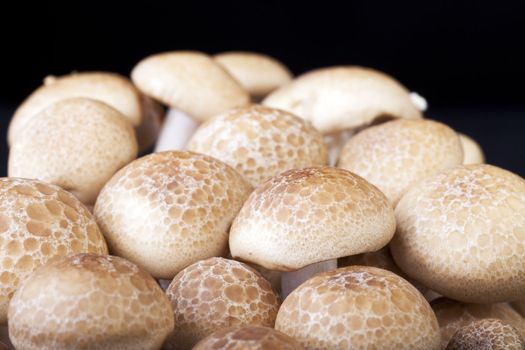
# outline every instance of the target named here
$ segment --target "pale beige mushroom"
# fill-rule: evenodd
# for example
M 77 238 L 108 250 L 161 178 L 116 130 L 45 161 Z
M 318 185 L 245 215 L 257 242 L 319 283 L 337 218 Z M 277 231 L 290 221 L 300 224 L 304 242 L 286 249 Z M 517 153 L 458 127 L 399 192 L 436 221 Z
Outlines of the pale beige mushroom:
M 463 164 L 479 164 L 485 162 L 485 158 L 482 150 L 479 144 L 470 137 L 464 134 L 459 133 L 459 137 L 462 145 L 464 157 L 463 160 Z
M 447 350 L 521 350 L 525 349 L 525 344 L 516 328 L 498 319 L 482 319 L 471 323 L 459 329 L 454 335 L 447 345 Z

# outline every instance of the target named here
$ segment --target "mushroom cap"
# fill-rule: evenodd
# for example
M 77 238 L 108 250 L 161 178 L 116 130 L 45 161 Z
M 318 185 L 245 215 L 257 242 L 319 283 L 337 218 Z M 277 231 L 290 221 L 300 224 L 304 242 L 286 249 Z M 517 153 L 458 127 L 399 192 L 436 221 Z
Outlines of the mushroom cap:
M 293 76 L 290 71 L 285 65 L 274 58 L 263 54 L 251 52 L 224 52 L 213 56 L 214 60 L 222 66 L 230 75 L 234 77 L 247 92 L 252 96 L 256 98 L 264 97 L 269 93 L 292 80 Z
M 476 164 L 485 163 L 485 158 L 483 152 L 479 144 L 474 140 L 465 134 L 459 133 L 459 137 L 462 145 L 464 158 L 463 159 L 463 164 Z
M 0 178 L 0 267 L 0 325 L 6 324 L 8 303 L 19 284 L 40 266 L 59 257 L 84 252 L 107 254 L 107 246 L 93 216 L 73 195 L 54 185 L 44 183 L 39 181 L 15 178 Z
M 220 330 L 215 332 L 202 340 L 194 346 L 192 350 L 273 350 L 277 349 L 282 350 L 305 350 L 297 341 L 283 333 L 272 328 L 260 326 L 251 325 L 249 326 L 238 326 Z
M 385 196 L 375 187 L 360 177 L 342 169 L 326 167 L 292 169 L 270 179 L 255 189 L 245 203 L 232 225 L 230 232 L 230 250 L 233 257 L 254 263 L 272 270 L 289 271 L 296 270 L 311 264 L 323 261 L 380 249 L 389 242 L 395 232 L 395 219 L 392 207 Z
M 140 125 L 137 126 L 135 130 L 140 153 L 149 151 L 155 144 L 159 135 L 162 126 L 162 122 L 165 114 L 164 109 L 157 101 L 141 93 L 143 119 Z
M 103 72 L 81 72 L 57 77 L 51 76 L 45 78 L 44 84 L 37 89 L 19 106 L 10 122 L 8 133 L 8 142 L 11 146 L 22 130 L 26 129 L 26 124 L 41 111 L 55 103 L 61 100 L 76 97 L 84 97 L 99 100 L 113 107 L 125 116 L 132 125 L 138 126 L 142 120 L 141 102 L 139 92 L 131 82 L 127 78 L 115 73 Z
M 249 94 L 225 70 L 210 57 L 204 53 L 189 51 L 176 51 L 152 55 L 139 62 L 134 68 L 131 74 L 132 80 L 142 92 L 167 105 L 182 110 L 201 122 L 230 108 L 249 104 Z
M 176 326 L 165 345 L 169 349 L 189 349 L 199 341 L 218 330 L 232 326 L 255 325 L 273 327 L 279 307 L 279 297 L 271 287 L 270 283 L 257 272 L 245 264 L 232 260 L 214 257 L 209 259 L 199 261 L 182 270 L 173 280 L 166 292 L 172 304 Z
M 368 68 L 353 66 L 340 66 L 320 69 L 315 70 L 302 75 L 268 95 L 263 102 L 264 105 L 289 111 L 313 123 L 314 127 L 324 133 L 328 133 L 348 129 L 353 129 L 369 124 L 379 117 L 409 118 L 413 119 L 422 117 L 421 112 L 411 100 L 409 91 L 393 78 L 381 72 Z
M 525 344 L 516 328 L 498 319 L 481 319 L 459 329 L 454 335 L 448 344 L 447 350 L 524 350 Z
M 108 182 L 101 192 L 97 200 L 94 211 L 98 223 L 107 241 L 111 251 L 132 261 L 148 271 L 156 278 L 171 279 L 183 268 L 201 259 L 225 254 L 228 242 L 228 230 L 232 222 L 251 190 L 250 186 L 234 169 L 214 158 L 191 152 L 170 151 L 152 154 L 138 159 L 122 169 Z
M 251 105 L 230 110 L 209 120 L 200 126 L 192 137 L 187 147 L 190 150 L 210 155 L 226 163 L 234 168 L 254 186 L 258 185 L 265 179 L 290 169 L 312 166 L 321 166 L 327 164 L 328 151 L 321 134 L 306 121 L 287 112 L 258 105 Z
M 277 316 L 275 328 L 280 331 L 294 338 L 307 349 L 365 349 L 369 348 L 386 349 L 438 349 L 440 342 L 438 322 L 429 304 L 417 290 L 405 280 L 391 272 L 373 267 L 351 266 L 317 274 L 294 290 L 284 301 Z
M 506 303 L 490 304 L 468 304 L 444 298 L 433 300 L 431 304 L 439 323 L 441 335 L 441 349 L 445 349 L 449 341 L 458 330 L 474 321 L 489 318 L 494 318 L 499 319 L 511 325 L 517 329 L 523 339 L 525 335 L 525 319 L 520 316 L 515 310 Z
M 510 172 L 494 166 L 479 164 L 477 165 L 463 165 L 443 171 L 436 175 L 421 182 L 409 190 L 396 206 L 397 231 L 390 245 L 394 259 L 399 267 L 410 276 L 440 294 L 463 302 L 490 303 L 519 299 L 525 288 L 525 188 L 525 180 Z
M 27 123 L 23 133 L 19 134 L 10 149 L 8 171 L 9 177 L 35 178 L 58 185 L 74 194 L 84 203 L 92 204 L 103 186 L 117 170 L 135 158 L 137 154 L 137 144 L 133 128 L 119 112 L 103 102 L 84 98 L 73 98 L 60 101 L 43 110 Z
M 444 124 L 426 119 L 415 120 L 399 119 L 365 129 L 350 139 L 343 148 L 339 159 L 338 166 L 358 174 L 379 188 L 389 199 L 395 205 L 406 191 L 420 181 L 442 170 L 462 164 L 463 158 L 463 153 L 460 141 L 456 132 Z
M 132 263 L 119 257 L 90 254 L 79 254 L 63 258 L 40 268 L 21 284 L 9 306 L 9 333 L 11 340 L 17 349 L 48 349 L 52 350 L 69 349 L 159 349 L 174 325 L 171 306 L 167 297 L 152 277 Z

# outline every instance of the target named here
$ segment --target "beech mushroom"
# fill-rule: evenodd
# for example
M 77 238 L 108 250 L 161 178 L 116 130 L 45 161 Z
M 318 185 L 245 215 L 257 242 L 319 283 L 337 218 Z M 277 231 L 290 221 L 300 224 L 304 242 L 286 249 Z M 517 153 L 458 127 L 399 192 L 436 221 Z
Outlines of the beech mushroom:
M 479 144 L 467 135 L 459 133 L 459 137 L 462 145 L 464 155 L 463 164 L 479 164 L 485 162 L 485 158 L 482 150 Z
M 459 329 L 454 335 L 447 345 L 447 350 L 524 350 L 525 344 L 516 328 L 498 319 L 481 319 Z

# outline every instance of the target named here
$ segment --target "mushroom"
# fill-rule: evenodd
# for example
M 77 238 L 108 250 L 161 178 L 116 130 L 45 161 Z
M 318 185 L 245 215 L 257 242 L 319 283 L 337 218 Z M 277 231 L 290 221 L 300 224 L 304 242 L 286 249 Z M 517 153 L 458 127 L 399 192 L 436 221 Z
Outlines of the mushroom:
M 463 165 L 443 171 L 411 188 L 403 197 L 396 207 L 397 231 L 390 245 L 395 262 L 408 275 L 440 294 L 456 300 L 478 303 L 492 303 L 518 299 L 522 296 L 525 288 L 525 266 L 522 262 L 525 257 L 525 180 L 510 172 L 494 166 L 480 164 L 478 165 Z
M 498 319 L 481 319 L 459 329 L 454 335 L 447 345 L 447 350 L 521 350 L 525 349 L 525 344 L 516 328 Z
M 132 80 L 143 93 L 172 108 L 167 114 L 155 151 L 176 150 L 184 149 L 185 145 L 200 122 L 204 121 L 217 114 L 234 107 L 245 105 L 249 103 L 249 95 L 225 70 L 210 57 L 203 53 L 192 51 L 173 51 L 149 56 L 138 63 L 134 68 L 131 74 Z
M 522 297 L 522 298 L 512 302 L 511 305 L 521 316 L 525 318 L 525 298 Z
M 7 326 L 0 326 L 0 350 L 9 350 L 13 348 L 8 335 L 8 330 Z
M 439 349 L 440 339 L 438 323 L 430 306 L 421 294 L 408 282 L 391 272 L 373 267 L 351 266 L 321 273 L 308 280 L 291 293 L 284 301 L 277 316 L 275 328 L 299 341 L 306 349 L 403 349 Z
M 209 120 L 201 125 L 191 139 L 187 148 L 192 151 L 207 154 L 224 162 L 233 167 L 254 186 L 259 185 L 265 179 L 290 169 L 312 166 L 321 166 L 327 164 L 327 150 L 323 140 L 323 136 L 307 122 L 287 112 L 258 105 L 251 105 L 230 110 Z
M 399 119 L 379 125 L 370 127 L 360 132 L 349 140 L 343 148 L 338 162 L 338 166 L 361 176 L 379 188 L 390 200 L 395 206 L 405 192 L 420 181 L 442 170 L 462 164 L 463 158 L 463 152 L 459 137 L 456 132 L 444 124 L 426 119 Z
M 99 195 L 94 210 L 95 216 L 112 252 L 128 259 L 145 269 L 155 277 L 162 279 L 172 279 L 180 270 L 201 259 L 225 254 L 228 242 L 228 228 L 250 192 L 252 188 L 234 169 L 214 158 L 191 152 L 171 151 L 151 154 L 138 159 L 122 169 L 108 182 Z
M 14 295 L 9 306 L 9 335 L 16 349 L 23 350 L 37 349 L 41 350 L 80 349 L 94 348 L 99 349 L 160 349 L 164 341 L 174 326 L 171 306 L 168 299 L 156 282 L 151 276 L 130 262 L 119 257 L 90 254 L 78 254 L 59 259 L 40 268 L 24 281 Z
M 139 147 L 139 151 L 141 154 L 146 153 L 151 153 L 154 146 L 160 133 L 161 128 L 164 115 L 164 108 L 157 102 L 153 99 L 143 94 L 141 94 L 143 120 L 141 124 L 135 128 Z
M 43 110 L 25 124 L 24 132 L 18 134 L 11 147 L 9 156 L 8 173 L 10 177 L 35 178 L 58 185 L 71 192 L 86 204 L 92 204 L 106 181 L 121 167 L 135 158 L 137 154 L 137 144 L 132 126 L 119 112 L 103 102 L 84 98 L 72 98 L 57 102 Z
M 233 223 L 230 232 L 229 245 L 232 257 L 260 265 L 270 270 L 289 271 L 282 274 L 282 294 L 283 298 L 300 283 L 310 277 L 313 273 L 338 267 L 336 258 L 378 250 L 389 242 L 395 232 L 395 220 L 392 207 L 385 196 L 376 188 L 361 178 L 343 169 L 323 167 L 289 170 L 268 180 L 255 189 L 245 203 Z
M 471 138 L 465 134 L 459 133 L 459 136 L 463 150 L 464 157 L 463 164 L 479 164 L 485 162 L 485 158 L 482 150 L 479 144 Z
M 0 178 L 0 267 L 0 325 L 6 324 L 8 303 L 19 284 L 23 281 L 38 267 L 61 256 L 85 252 L 107 254 L 107 247 L 103 237 L 91 213 L 71 194 L 57 186 L 34 180 L 11 178 Z
M 166 292 L 173 306 L 175 325 L 174 330 L 167 340 L 165 345 L 166 349 L 189 349 L 202 339 L 217 331 L 231 326 L 254 325 L 273 327 L 279 307 L 279 298 L 269 283 L 257 272 L 245 264 L 237 261 L 214 257 L 209 259 L 199 261 L 185 268 L 175 277 Z
M 251 52 L 232 51 L 213 55 L 214 60 L 218 63 L 232 76 L 237 80 L 240 84 L 251 96 L 253 100 L 258 101 L 276 89 L 290 82 L 293 77 L 289 69 L 281 62 L 267 55 Z
M 251 325 L 249 326 L 238 326 L 220 330 L 213 333 L 196 344 L 192 350 L 272 350 L 276 349 L 283 350 L 305 350 L 297 341 L 283 333 L 272 328 L 260 326 Z

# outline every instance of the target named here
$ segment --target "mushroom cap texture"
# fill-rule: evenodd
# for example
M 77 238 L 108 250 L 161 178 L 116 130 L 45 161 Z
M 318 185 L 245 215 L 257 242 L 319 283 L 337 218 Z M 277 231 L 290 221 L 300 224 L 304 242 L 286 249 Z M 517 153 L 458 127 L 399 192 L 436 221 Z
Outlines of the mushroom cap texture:
M 180 109 L 201 122 L 230 108 L 249 104 L 249 95 L 234 78 L 229 75 L 222 67 L 206 54 L 190 51 L 176 51 L 152 55 L 142 60 L 136 65 L 131 74 L 132 80 L 142 92 L 173 108 Z
M 390 245 L 391 251 L 398 266 L 411 277 L 440 294 L 456 300 L 479 303 L 492 303 L 519 299 L 525 288 L 525 188 L 525 180 L 511 172 L 489 165 L 479 164 L 477 165 L 463 165 L 443 171 L 436 175 L 421 182 L 407 192 L 396 207 L 397 231 Z
M 285 65 L 274 58 L 263 54 L 250 52 L 225 52 L 213 56 L 214 60 L 218 63 L 237 80 L 244 89 L 252 96 L 256 98 L 263 97 L 274 90 L 291 81 L 293 77 L 290 71 Z
M 302 75 L 268 95 L 263 102 L 264 105 L 289 111 L 313 123 L 314 127 L 324 133 L 328 133 L 348 129 L 354 129 L 372 123 L 376 118 L 383 117 L 408 118 L 413 119 L 422 117 L 421 112 L 412 101 L 408 90 L 393 78 L 381 72 L 372 69 L 354 66 L 340 66 L 315 70 Z
M 23 133 L 19 134 L 10 149 L 8 171 L 10 177 L 34 178 L 58 185 L 74 194 L 85 204 L 93 204 L 100 190 L 116 171 L 136 157 L 137 153 L 137 143 L 133 127 L 119 112 L 103 102 L 84 98 L 73 98 L 60 101 L 45 109 L 27 123 Z
M 450 341 L 447 346 L 447 350 L 524 350 L 525 344 L 516 328 L 498 319 L 482 319 L 471 323 L 463 327 L 456 332 Z
M 255 325 L 273 327 L 280 303 L 279 297 L 268 282 L 258 272 L 246 265 L 237 261 L 215 257 L 206 260 L 202 260 L 182 270 L 173 280 L 166 292 L 172 304 L 176 326 L 166 343 L 167 349 L 189 349 L 199 341 L 216 331 L 232 326 Z
M 15 294 L 9 306 L 9 332 L 11 340 L 17 349 L 48 349 L 52 350 L 67 349 L 159 349 L 174 325 L 171 306 L 167 297 L 154 279 L 148 274 L 127 260 L 118 257 L 88 254 L 77 254 L 48 264 L 39 269 L 23 282 Z
M 321 133 L 312 127 L 310 123 L 287 112 L 258 105 L 251 105 L 230 110 L 209 120 L 200 126 L 192 137 L 187 147 L 189 150 L 210 155 L 226 163 L 234 168 L 255 186 L 259 185 L 263 180 L 290 169 L 326 165 L 328 160 L 328 152 Z
M 118 74 L 106 72 L 82 72 L 56 77 L 51 76 L 44 79 L 44 84 L 34 91 L 18 108 L 15 112 L 9 126 L 8 135 L 8 141 L 11 145 L 18 137 L 19 133 L 26 128 L 26 123 L 32 119 L 40 112 L 51 105 L 61 100 L 77 97 L 84 97 L 99 100 L 113 107 L 125 116 L 132 125 L 137 126 L 142 122 L 142 114 L 140 97 L 138 89 L 125 77 Z
M 442 170 L 462 164 L 463 160 L 463 152 L 459 138 L 456 132 L 444 124 L 426 119 L 415 120 L 399 119 L 365 129 L 352 137 L 343 148 L 339 159 L 338 166 L 358 174 L 379 188 L 389 199 L 395 205 L 406 191 L 420 181 Z
M 464 157 L 463 158 L 463 164 L 477 164 L 484 163 L 485 159 L 484 154 L 479 144 L 474 140 L 468 136 L 464 134 L 458 133 L 463 150 Z
M 429 304 L 419 292 L 412 285 L 392 272 L 372 267 L 351 266 L 317 274 L 294 290 L 284 301 L 277 316 L 275 328 L 280 331 L 294 338 L 307 349 L 368 349 L 372 348 L 383 349 L 438 349 L 440 342 L 438 322 Z
M 520 316 L 515 310 L 506 303 L 490 304 L 468 304 L 444 298 L 440 298 L 433 301 L 431 304 L 439 323 L 441 335 L 441 349 L 445 349 L 448 343 L 455 333 L 461 328 L 469 324 L 473 321 L 489 318 L 494 318 L 499 319 L 509 324 L 517 329 L 522 339 L 525 337 L 525 319 Z
M 305 350 L 297 341 L 283 333 L 269 327 L 257 326 L 252 325 L 250 326 L 238 326 L 220 330 L 215 332 L 202 340 L 198 344 L 194 346 L 192 350 L 273 350 L 277 349 L 282 350 Z
M 94 210 L 95 216 L 112 252 L 129 259 L 149 272 L 156 278 L 171 279 L 183 268 L 201 259 L 225 254 L 228 242 L 228 229 L 251 190 L 251 186 L 234 169 L 214 158 L 191 152 L 170 151 L 152 154 L 138 159 L 122 169 L 108 182 L 99 195 Z
M 59 257 L 77 253 L 90 253 L 107 254 L 107 246 L 93 216 L 73 195 L 54 185 L 44 183 L 39 181 L 15 178 L 0 178 L 0 267 L 0 325 L 6 324 L 8 303 L 19 284 L 40 266 Z
M 343 169 L 327 167 L 315 167 L 287 171 L 268 180 L 255 189 L 245 203 L 232 225 L 230 232 L 230 250 L 233 257 L 260 265 L 272 270 L 289 271 L 296 270 L 311 264 L 323 261 L 380 249 L 389 242 L 395 232 L 395 221 L 394 212 L 387 198 L 375 187 L 362 178 Z

